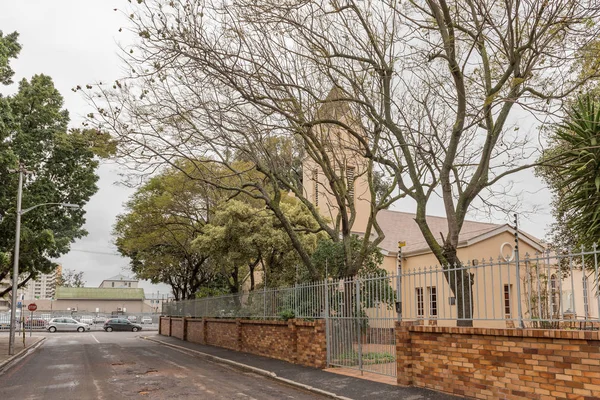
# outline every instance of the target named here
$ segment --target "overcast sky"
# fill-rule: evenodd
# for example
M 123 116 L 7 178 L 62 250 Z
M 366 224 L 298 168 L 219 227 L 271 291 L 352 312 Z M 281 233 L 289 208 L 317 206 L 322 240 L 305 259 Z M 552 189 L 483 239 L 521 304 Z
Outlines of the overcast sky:
M 50 75 L 65 99 L 65 107 L 71 112 L 72 126 L 77 126 L 81 121 L 81 117 L 91 111 L 80 94 L 70 91 L 74 86 L 101 81 L 113 81 L 122 75 L 118 53 L 117 42 L 127 42 L 128 35 L 117 31 L 126 24 L 126 18 L 120 13 L 113 10 L 126 4 L 125 0 L 98 0 L 94 1 L 74 0 L 25 0 L 15 1 L 1 0 L 0 5 L 0 28 L 5 34 L 18 30 L 23 48 L 18 59 L 12 62 L 16 82 L 38 73 Z M 104 279 L 120 273 L 128 274 L 128 260 L 118 256 L 112 242 L 111 231 L 116 215 L 122 212 L 124 203 L 133 190 L 118 185 L 118 170 L 114 164 L 104 163 L 99 170 L 100 179 L 98 192 L 85 207 L 89 235 L 72 246 L 72 251 L 59 260 L 65 268 L 86 272 L 84 276 L 88 286 L 97 286 Z M 545 236 L 547 227 L 551 220 L 549 206 L 550 194 L 530 171 L 513 177 L 517 190 L 521 189 L 525 191 L 523 211 L 536 207 L 542 207 L 535 213 L 522 212 L 521 225 L 524 230 L 540 238 Z M 152 285 L 145 281 L 142 285 L 148 293 L 159 290 L 163 293 L 169 290 L 166 285 Z M 392 208 L 404 211 L 414 211 L 414 204 L 405 200 Z M 496 212 L 490 222 L 509 223 L 509 216 Z M 442 203 L 438 200 L 429 210 L 430 214 L 443 215 Z M 15 85 L 9 88 L 0 88 L 3 94 L 14 92 Z
M 18 59 L 12 62 L 12 67 L 15 72 L 14 82 L 42 73 L 51 76 L 65 100 L 65 107 L 70 111 L 73 128 L 81 123 L 82 116 L 91 111 L 81 95 L 70 91 L 74 86 L 101 81 L 112 81 L 122 76 L 118 52 L 117 41 L 127 41 L 127 34 L 117 32 L 126 21 L 122 14 L 113 10 L 126 4 L 125 0 L 98 0 L 94 1 L 72 0 L 37 0 L 13 1 L 1 0 L 0 5 L 0 30 L 6 34 L 17 30 L 20 35 L 19 40 L 23 48 Z M 133 190 L 117 185 L 119 179 L 117 167 L 111 163 L 103 163 L 99 170 L 99 191 L 85 207 L 87 222 L 85 226 L 90 235 L 72 245 L 71 252 L 58 260 L 65 268 L 83 272 L 87 286 L 98 286 L 102 280 L 121 273 L 130 275 L 128 260 L 119 256 L 112 244 L 111 230 L 117 214 L 122 213 L 124 203 Z M 158 291 L 165 293 L 169 291 L 168 285 L 153 285 L 148 282 L 141 282 L 147 294 Z M 0 87 L 4 95 L 16 91 L 16 84 L 8 88 Z

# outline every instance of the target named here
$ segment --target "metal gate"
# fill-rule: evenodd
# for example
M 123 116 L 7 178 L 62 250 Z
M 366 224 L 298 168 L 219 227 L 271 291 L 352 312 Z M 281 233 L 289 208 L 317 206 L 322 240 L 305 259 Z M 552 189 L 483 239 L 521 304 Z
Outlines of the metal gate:
M 376 275 L 370 275 L 327 283 L 326 309 L 327 359 L 329 366 L 349 368 L 390 376 L 396 376 L 396 352 L 394 327 L 396 322 L 394 279 L 388 276 Z

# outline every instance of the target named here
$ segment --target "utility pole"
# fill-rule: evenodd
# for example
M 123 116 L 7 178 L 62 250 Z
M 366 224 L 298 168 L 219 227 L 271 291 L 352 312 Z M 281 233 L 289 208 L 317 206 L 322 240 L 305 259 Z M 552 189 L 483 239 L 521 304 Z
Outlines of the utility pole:
M 13 257 L 14 259 L 12 280 L 11 303 L 11 319 L 9 341 L 9 355 L 14 355 L 15 334 L 16 328 L 16 313 L 19 270 L 20 235 L 21 214 L 22 196 L 23 174 L 27 172 L 21 163 L 18 170 L 19 175 L 17 201 L 16 223 L 15 242 L 15 248 Z M 9 171 L 13 173 L 18 171 Z
M 23 164 L 20 164 L 18 170 L 9 170 L 9 172 L 14 173 L 18 172 L 19 174 L 17 201 L 16 220 L 15 243 L 12 283 L 11 300 L 11 321 L 9 339 L 9 355 L 14 355 L 14 351 L 16 324 L 16 312 L 19 269 L 20 241 L 21 217 L 22 215 L 32 210 L 42 206 L 56 205 L 74 209 L 78 209 L 80 206 L 76 204 L 66 203 L 41 203 L 22 210 L 23 175 L 32 172 L 27 170 Z

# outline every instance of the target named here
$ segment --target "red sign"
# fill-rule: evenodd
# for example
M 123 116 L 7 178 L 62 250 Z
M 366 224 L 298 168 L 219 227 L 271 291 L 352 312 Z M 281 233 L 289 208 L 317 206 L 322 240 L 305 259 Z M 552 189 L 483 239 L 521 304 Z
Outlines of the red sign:
M 32 303 L 28 305 L 28 310 L 32 312 L 37 310 L 37 305 L 34 303 Z

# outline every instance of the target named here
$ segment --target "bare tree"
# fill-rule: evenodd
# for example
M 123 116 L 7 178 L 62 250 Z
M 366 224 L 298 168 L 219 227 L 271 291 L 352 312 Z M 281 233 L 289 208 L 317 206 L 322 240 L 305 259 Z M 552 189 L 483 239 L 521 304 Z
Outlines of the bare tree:
M 383 240 L 383 235 L 374 217 L 379 210 L 387 207 L 402 194 L 393 195 L 394 185 L 387 186 L 370 184 L 377 167 L 373 160 L 361 156 L 366 152 L 372 153 L 379 143 L 372 139 L 381 132 L 367 132 L 349 107 L 344 90 L 334 85 L 323 87 L 303 100 L 293 99 L 300 94 L 292 88 L 290 94 L 279 93 L 279 111 L 243 89 L 247 75 L 235 77 L 239 82 L 227 81 L 227 74 L 239 74 L 234 64 L 214 65 L 222 76 L 218 77 L 203 67 L 203 62 L 190 53 L 173 50 L 174 36 L 167 40 L 158 37 L 154 43 L 150 30 L 156 34 L 165 28 L 154 25 L 153 6 L 163 9 L 157 2 L 138 12 L 143 13 L 133 18 L 136 32 L 145 38 L 127 59 L 132 68 L 132 76 L 109 87 L 98 85 L 96 91 L 88 93 L 88 98 L 99 112 L 89 115 L 91 123 L 96 123 L 118 135 L 126 160 L 135 162 L 135 168 L 151 174 L 166 164 L 176 168 L 181 158 L 193 160 L 198 170 L 190 178 L 203 180 L 219 189 L 232 191 L 232 197 L 240 193 L 263 201 L 280 221 L 314 280 L 322 278 L 290 222 L 281 209 L 282 196 L 291 193 L 307 206 L 319 224 L 319 230 L 325 231 L 333 241 L 342 241 L 346 250 L 346 268 L 340 275 L 349 276 L 356 274 L 375 246 Z M 316 183 L 332 205 L 329 211 L 324 203 L 320 209 L 307 194 L 301 171 L 294 170 L 294 164 L 307 159 L 319 170 L 321 177 Z M 365 227 L 361 247 L 357 252 L 351 244 L 357 214 L 356 201 L 367 201 L 370 215 Z M 354 181 L 362 176 L 369 185 L 355 196 Z M 209 173 L 216 168 L 230 170 L 227 180 Z M 262 179 L 248 180 L 249 168 L 261 173 Z M 194 44 L 196 52 L 208 44 L 199 42 Z M 175 16 L 165 14 L 163 20 L 165 24 Z M 353 169 L 353 179 L 348 178 L 349 167 Z M 221 62 L 216 53 L 214 62 Z M 181 3 L 182 10 L 189 7 Z
M 96 117 L 120 136 L 127 152 L 148 167 L 179 157 L 203 158 L 230 166 L 232 151 L 244 153 L 266 177 L 264 182 L 242 182 L 228 189 L 247 192 L 263 200 L 279 218 L 280 188 L 290 191 L 308 206 L 334 241 L 350 236 L 355 213 L 344 174 L 344 161 L 332 157 L 341 137 L 343 153 L 362 158 L 370 182 L 375 171 L 382 170 L 393 180 L 394 197 L 390 193 L 381 201 L 370 184 L 370 217 L 361 254 L 366 254 L 368 238 L 373 237 L 376 245 L 383 237 L 375 219 L 377 212 L 398 197 L 408 196 L 418 204 L 415 219 L 433 253 L 445 268 L 459 263 L 457 252 L 460 231 L 468 211 L 479 205 L 502 207 L 506 198 L 493 195 L 506 177 L 530 167 L 539 148 L 537 134 L 518 131 L 517 117 L 545 118 L 561 112 L 562 100 L 599 73 L 591 67 L 584 75 L 571 70 L 586 55 L 580 51 L 598 34 L 599 9 L 592 0 L 453 0 L 377 1 L 241 0 L 236 2 L 197 0 L 148 0 L 129 9 L 132 30 L 141 37 L 137 46 L 126 49 L 130 78 L 87 94 L 100 111 Z M 301 189 L 276 168 L 277 156 L 267 144 L 275 137 L 299 142 L 298 151 L 316 162 L 325 175 L 339 211 L 339 221 L 325 221 Z M 472 313 L 469 292 L 473 283 L 468 273 L 446 275 L 458 301 L 467 305 L 457 314 L 462 324 L 471 324 Z M 442 198 L 448 223 L 447 233 L 432 232 L 425 218 L 433 197 Z M 282 217 L 282 225 L 294 243 L 294 232 Z M 310 261 L 299 247 L 300 256 L 310 269 Z
M 74 270 L 69 269 L 65 269 L 58 275 L 57 286 L 68 287 L 84 287 L 86 282 L 83 279 L 84 272 L 82 271 L 77 272 Z

